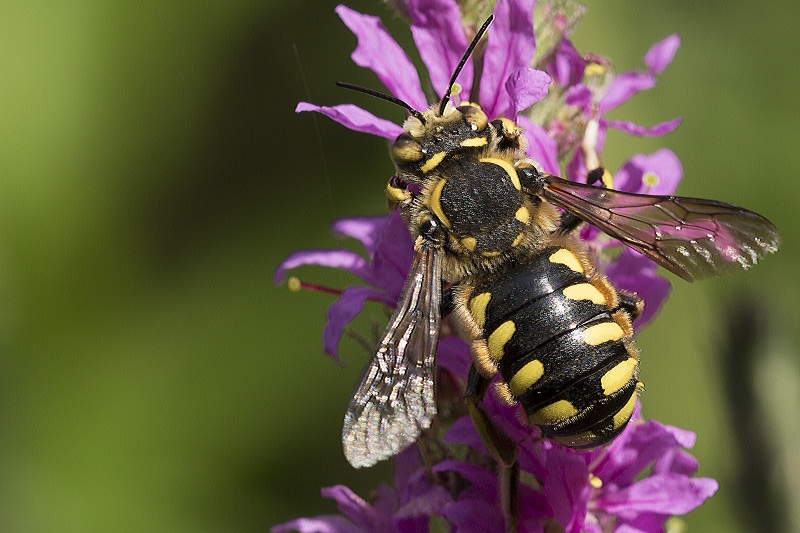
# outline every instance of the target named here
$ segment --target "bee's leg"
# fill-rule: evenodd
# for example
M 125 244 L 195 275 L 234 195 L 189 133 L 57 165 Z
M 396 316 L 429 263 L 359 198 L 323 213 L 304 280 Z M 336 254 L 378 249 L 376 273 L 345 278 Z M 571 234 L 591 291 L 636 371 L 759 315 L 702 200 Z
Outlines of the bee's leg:
M 413 195 L 407 188 L 407 184 L 395 175 L 388 182 L 385 188 L 385 192 L 387 199 L 387 204 L 390 211 L 394 211 L 398 208 L 403 208 L 410 204 L 413 199 Z
M 565 235 L 577 229 L 584 221 L 568 211 L 564 211 L 559 218 L 558 227 L 555 232 L 556 234 Z
M 613 179 L 609 171 L 602 166 L 600 166 L 590 170 L 587 174 L 587 184 L 601 186 L 607 188 L 613 188 Z
M 630 316 L 633 321 L 642 314 L 645 304 L 643 299 L 639 298 L 636 294 L 621 290 L 617 290 L 619 298 L 618 308 L 627 312 Z
M 499 428 L 493 423 L 480 405 L 489 385 L 489 380 L 481 376 L 473 363 L 470 369 L 466 386 L 465 397 L 471 419 L 484 446 L 496 462 L 498 467 L 498 477 L 500 484 L 500 504 L 505 518 L 506 532 L 516 532 L 519 512 L 519 465 L 517 459 L 517 449 L 513 441 Z
M 610 173 L 603 167 L 599 166 L 588 172 L 587 177 L 587 185 L 598 185 L 607 188 L 612 188 L 613 180 Z M 561 214 L 556 234 L 565 235 L 575 230 L 583 221 L 572 213 L 566 211 Z
M 613 176 L 604 166 L 600 158 L 598 147 L 600 135 L 599 132 L 600 127 L 598 118 L 593 118 L 587 123 L 581 145 L 581 149 L 583 153 L 585 165 L 588 171 L 587 178 L 587 183 L 591 185 L 599 182 L 604 188 L 613 189 Z

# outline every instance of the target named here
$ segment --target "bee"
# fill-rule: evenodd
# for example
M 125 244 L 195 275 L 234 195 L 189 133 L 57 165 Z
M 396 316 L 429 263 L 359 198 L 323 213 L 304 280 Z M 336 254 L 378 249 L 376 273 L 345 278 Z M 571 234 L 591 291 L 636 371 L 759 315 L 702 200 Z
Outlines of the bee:
M 457 75 L 490 22 L 489 18 L 470 44 L 439 103 L 421 112 L 394 97 L 349 84 L 338 84 L 403 106 L 409 114 L 390 150 L 396 173 L 385 189 L 391 205 L 402 213 L 414 240 L 414 259 L 399 301 L 349 404 L 342 431 L 346 459 L 355 467 L 366 467 L 397 454 L 416 440 L 436 416 L 436 354 L 443 312 L 451 311 L 458 328 L 472 341 L 473 368 L 468 389 L 479 389 L 499 372 L 499 395 L 510 404 L 521 404 L 529 423 L 540 427 L 543 435 L 571 448 L 588 448 L 606 443 L 620 433 L 631 418 L 639 388 L 639 355 L 633 344 L 633 322 L 644 306 L 636 295 L 617 290 L 595 266 L 577 230 L 585 221 L 688 281 L 748 268 L 779 247 L 779 232 L 766 218 L 742 208 L 711 200 L 623 193 L 606 187 L 569 181 L 540 171 L 526 153 L 523 130 L 506 117 L 490 121 L 479 105 L 470 102 L 455 106 L 449 100 Z M 589 174 L 598 180 L 605 172 L 599 166 Z

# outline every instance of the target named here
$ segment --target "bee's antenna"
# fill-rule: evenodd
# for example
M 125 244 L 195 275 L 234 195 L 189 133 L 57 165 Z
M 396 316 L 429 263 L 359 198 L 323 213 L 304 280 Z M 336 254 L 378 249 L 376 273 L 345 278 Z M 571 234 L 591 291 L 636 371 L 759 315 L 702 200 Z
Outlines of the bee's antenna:
M 366 94 L 389 102 L 402 107 L 407 110 L 408 114 L 418 119 L 425 125 L 425 122 L 422 113 L 415 109 L 405 102 L 391 95 L 387 94 L 364 87 L 344 82 L 336 82 L 337 86 Z
M 442 116 L 446 106 L 450 98 L 452 89 L 456 79 L 460 73 L 469 57 L 479 41 L 486 31 L 493 20 L 493 15 L 490 15 L 480 28 L 473 39 L 462 57 L 451 78 L 447 89 L 440 102 L 438 113 L 438 116 Z

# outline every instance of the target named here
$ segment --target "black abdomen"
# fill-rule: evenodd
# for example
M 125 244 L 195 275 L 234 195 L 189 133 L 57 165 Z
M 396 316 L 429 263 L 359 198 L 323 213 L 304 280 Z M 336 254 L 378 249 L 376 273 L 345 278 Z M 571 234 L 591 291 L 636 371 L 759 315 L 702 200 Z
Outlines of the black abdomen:
M 477 366 L 487 378 L 499 370 L 503 379 L 506 400 L 522 404 L 530 423 L 541 427 L 543 435 L 569 447 L 590 447 L 606 442 L 621 432 L 631 417 L 636 397 L 638 366 L 638 354 L 630 343 L 632 332 L 630 315 L 619 308 L 618 293 L 603 277 L 591 274 L 592 267 L 567 248 L 554 246 L 546 249 L 528 260 L 482 280 L 470 291 L 464 291 L 457 302 L 474 325 L 477 340 L 472 344 Z

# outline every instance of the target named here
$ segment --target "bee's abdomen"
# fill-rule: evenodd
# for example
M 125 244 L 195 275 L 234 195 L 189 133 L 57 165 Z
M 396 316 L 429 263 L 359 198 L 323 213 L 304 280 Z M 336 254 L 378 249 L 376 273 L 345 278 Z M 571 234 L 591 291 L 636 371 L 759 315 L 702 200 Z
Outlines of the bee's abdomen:
M 638 379 L 638 354 L 631 344 L 632 329 L 629 315 L 618 308 L 619 300 L 616 292 L 604 278 L 588 274 L 586 265 L 568 248 L 550 247 L 521 264 L 512 267 L 476 285 L 464 305 L 481 331 L 480 337 L 473 345 L 477 363 L 488 375 L 498 370 L 503 378 L 506 397 L 522 405 L 530 423 L 541 427 L 544 435 L 570 447 L 590 447 L 604 443 L 622 431 L 631 416 L 635 402 Z

